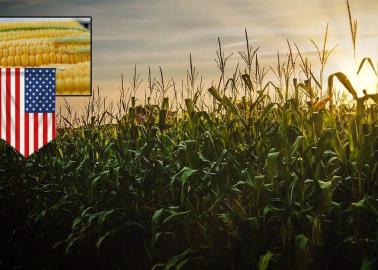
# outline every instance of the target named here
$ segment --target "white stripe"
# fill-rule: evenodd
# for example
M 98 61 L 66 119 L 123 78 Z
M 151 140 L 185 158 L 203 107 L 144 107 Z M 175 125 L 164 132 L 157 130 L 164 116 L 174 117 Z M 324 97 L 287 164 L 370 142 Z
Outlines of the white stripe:
M 40 149 L 43 145 L 43 113 L 38 113 L 38 149 Z
M 1 118 L 2 116 L 1 123 L 1 139 L 5 140 L 6 138 L 6 68 L 2 68 L 1 70 L 2 74 L 1 96 Z
M 53 139 L 52 136 L 52 132 L 53 128 L 52 123 L 52 116 L 53 114 L 51 113 L 46 114 L 48 115 L 48 133 L 47 140 L 48 142 L 52 140 Z
M 10 132 L 11 136 L 10 139 L 10 143 L 14 148 L 15 146 L 16 133 L 15 131 L 16 111 L 16 107 L 15 105 L 16 101 L 15 97 L 16 99 L 16 86 L 15 82 L 16 76 L 15 68 L 12 68 L 10 72 L 11 76 L 11 100 L 10 105 L 11 113 L 10 122 L 11 120 L 10 127 Z
M 25 141 L 24 134 L 24 123 L 25 119 L 24 100 L 24 95 L 25 91 L 24 86 L 24 73 L 25 69 L 21 68 L 20 71 L 20 130 L 20 151 L 23 156 L 24 154 L 24 139 Z
M 34 151 L 34 113 L 29 113 L 29 155 L 31 155 Z

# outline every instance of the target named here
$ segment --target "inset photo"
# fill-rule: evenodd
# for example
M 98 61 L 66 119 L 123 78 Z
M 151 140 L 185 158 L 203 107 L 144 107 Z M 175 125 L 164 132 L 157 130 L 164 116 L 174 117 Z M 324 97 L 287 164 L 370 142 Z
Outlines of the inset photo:
M 0 17 L 0 67 L 37 67 L 56 68 L 56 95 L 81 96 L 91 95 L 91 38 L 92 17 L 86 17 Z

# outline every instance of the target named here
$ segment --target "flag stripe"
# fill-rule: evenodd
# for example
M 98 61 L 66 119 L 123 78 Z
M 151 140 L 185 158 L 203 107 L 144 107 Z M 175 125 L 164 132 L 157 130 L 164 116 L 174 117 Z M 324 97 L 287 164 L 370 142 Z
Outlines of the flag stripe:
M 24 133 L 25 134 L 24 141 L 25 142 L 24 155 L 26 157 L 28 157 L 30 152 L 29 149 L 30 149 L 29 146 L 29 113 L 27 112 L 25 113 L 24 126 L 25 126 Z
M 24 122 L 25 113 L 24 108 L 24 90 L 23 92 L 24 86 L 24 69 L 20 69 L 20 76 L 19 80 L 20 86 L 19 105 L 20 120 L 19 121 L 19 132 L 20 132 L 19 136 L 20 140 L 19 145 L 20 153 L 24 155 L 25 150 L 24 145 L 24 127 L 25 129 Z
M 43 139 L 43 145 L 47 144 L 48 140 L 47 141 L 48 129 L 48 121 L 47 117 L 48 113 L 43 113 L 43 137 L 42 135 Z
M 43 145 L 43 113 L 38 113 L 38 149 L 42 147 Z
M 10 107 L 11 111 L 10 124 L 10 144 L 13 146 L 15 146 L 15 115 L 16 117 L 15 110 L 15 70 L 13 69 L 11 69 L 11 73 L 10 80 L 11 84 L 10 91 Z
M 33 120 L 34 128 L 33 127 L 34 136 L 33 134 L 34 140 L 34 147 L 33 152 L 36 152 L 38 149 L 38 113 L 33 113 L 34 119 L 33 118 L 34 122 Z
M 25 139 L 28 140 L 29 140 L 29 154 L 32 154 L 34 151 L 34 113 L 29 113 L 29 134 L 28 138 Z
M 52 134 L 53 129 L 52 122 L 52 117 L 53 117 L 51 113 L 49 113 L 47 114 L 48 120 L 48 130 L 47 135 L 48 133 L 47 137 L 48 141 L 51 141 L 53 139 Z
M 55 139 L 56 135 L 56 131 L 55 116 L 55 112 L 53 112 L 52 115 L 52 139 Z
M 6 68 L 6 142 L 10 144 L 11 128 L 10 121 L 11 123 L 11 106 L 10 108 L 11 102 L 11 79 L 11 70 L 10 68 Z
M 15 147 L 17 151 L 20 151 L 20 146 L 19 148 L 20 142 L 20 96 L 20 70 L 21 69 L 17 68 L 15 70 L 15 132 Z

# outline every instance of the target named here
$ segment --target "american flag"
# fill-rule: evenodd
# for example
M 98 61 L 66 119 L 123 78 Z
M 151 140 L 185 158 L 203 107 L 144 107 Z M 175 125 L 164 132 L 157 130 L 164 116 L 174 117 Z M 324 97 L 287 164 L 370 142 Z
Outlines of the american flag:
M 13 147 L 26 158 L 30 155 L 55 138 L 56 134 L 55 123 L 55 68 L 0 68 L 0 137 Z

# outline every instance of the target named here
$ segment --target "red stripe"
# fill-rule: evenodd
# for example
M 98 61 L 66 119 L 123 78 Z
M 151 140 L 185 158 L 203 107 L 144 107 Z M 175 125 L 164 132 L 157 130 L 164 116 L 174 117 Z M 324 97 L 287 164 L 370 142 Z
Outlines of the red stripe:
M 29 113 L 27 112 L 25 112 L 24 123 L 24 148 L 25 146 L 24 153 L 25 151 L 24 156 L 27 158 L 29 155 Z
M 21 69 L 17 68 L 15 70 L 15 109 L 16 113 L 15 118 L 15 146 L 17 151 L 20 151 L 20 70 Z
M 34 151 L 35 153 L 38 149 L 38 113 L 34 113 Z
M 48 113 L 43 113 L 43 145 L 47 144 L 48 140 Z
M 6 142 L 10 144 L 11 142 L 10 138 L 11 134 L 11 70 L 10 68 L 6 68 Z
M 0 67 L 0 138 L 2 138 L 2 127 L 1 129 L 2 125 L 1 127 L 2 123 L 2 114 L 1 116 L 2 110 L 2 70 Z
M 52 115 L 52 128 L 51 126 L 52 130 L 52 138 L 53 140 L 56 136 L 56 132 L 55 119 L 55 112 L 53 112 Z

